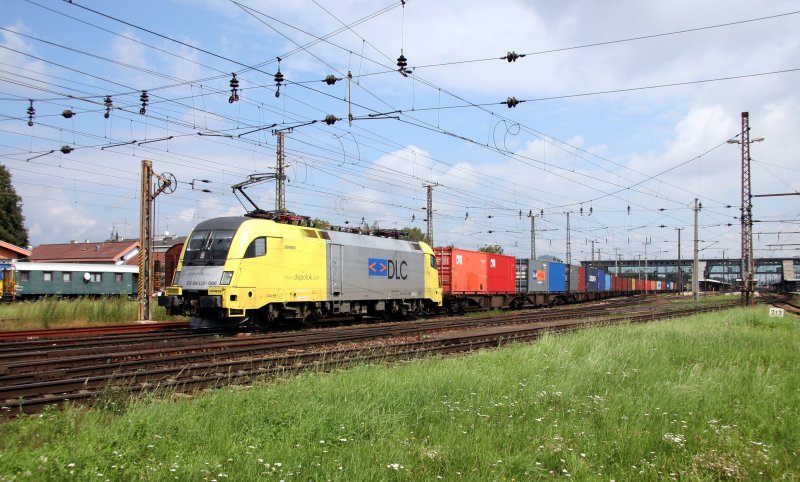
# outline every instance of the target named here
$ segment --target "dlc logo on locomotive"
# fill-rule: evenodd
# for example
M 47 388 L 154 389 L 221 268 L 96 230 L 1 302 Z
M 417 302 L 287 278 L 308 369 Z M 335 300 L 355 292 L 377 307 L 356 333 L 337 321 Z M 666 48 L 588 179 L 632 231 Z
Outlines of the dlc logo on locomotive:
M 369 276 L 385 277 L 389 279 L 407 279 L 407 275 L 404 273 L 404 269 L 407 265 L 407 261 L 400 261 L 399 263 L 395 260 L 376 258 L 368 258 L 368 272 Z

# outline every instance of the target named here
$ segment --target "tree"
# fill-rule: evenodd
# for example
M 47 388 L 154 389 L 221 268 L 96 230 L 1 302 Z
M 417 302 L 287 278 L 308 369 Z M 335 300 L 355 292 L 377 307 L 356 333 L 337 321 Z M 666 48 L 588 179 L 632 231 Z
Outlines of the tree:
M 503 254 L 504 252 L 503 248 L 499 245 L 488 245 L 479 249 L 480 252 L 484 252 L 492 254 Z
M 327 229 L 331 227 L 331 223 L 329 221 L 317 217 L 312 220 L 312 225 L 317 228 L 323 229 Z
M 24 225 L 24 217 L 22 213 L 22 199 L 17 194 L 11 182 L 11 175 L 5 166 L 0 163 L 0 214 L 0 239 L 17 246 L 24 247 L 28 245 L 28 232 Z
M 414 227 L 405 227 L 400 230 L 405 239 L 412 241 L 421 241 L 430 244 L 430 241 L 427 236 L 422 232 L 420 228 Z

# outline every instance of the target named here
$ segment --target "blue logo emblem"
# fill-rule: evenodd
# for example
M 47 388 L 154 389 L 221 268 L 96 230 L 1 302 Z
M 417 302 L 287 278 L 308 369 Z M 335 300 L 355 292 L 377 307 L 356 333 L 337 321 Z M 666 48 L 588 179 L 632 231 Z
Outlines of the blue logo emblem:
M 398 260 L 375 258 L 368 258 L 368 276 L 383 277 L 390 279 L 399 279 L 404 280 L 408 278 L 404 271 L 408 264 L 405 260 L 397 261 Z
M 375 276 L 386 277 L 388 270 L 388 263 L 386 259 L 373 258 L 369 258 L 368 260 L 369 276 Z

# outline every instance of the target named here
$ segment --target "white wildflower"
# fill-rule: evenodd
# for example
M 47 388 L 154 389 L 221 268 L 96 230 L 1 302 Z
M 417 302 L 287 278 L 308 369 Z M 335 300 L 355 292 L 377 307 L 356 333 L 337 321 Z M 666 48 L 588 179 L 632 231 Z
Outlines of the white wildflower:
M 666 433 L 663 437 L 664 441 L 678 445 L 679 447 L 683 447 L 685 443 L 686 439 L 682 434 L 678 434 Z

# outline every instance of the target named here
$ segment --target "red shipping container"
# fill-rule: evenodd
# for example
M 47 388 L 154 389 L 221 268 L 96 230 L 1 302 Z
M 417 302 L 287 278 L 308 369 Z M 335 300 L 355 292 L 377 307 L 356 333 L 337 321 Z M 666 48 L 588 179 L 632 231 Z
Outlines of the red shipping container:
M 494 294 L 516 293 L 516 257 L 497 254 L 487 254 L 487 258 L 488 262 L 487 267 L 487 292 Z
M 488 285 L 487 264 L 487 253 L 470 251 L 447 247 L 438 247 L 434 249 L 438 264 L 440 283 L 444 294 L 483 293 L 487 292 Z
M 582 266 L 579 267 L 578 290 L 580 292 L 585 292 L 586 290 L 586 268 Z

